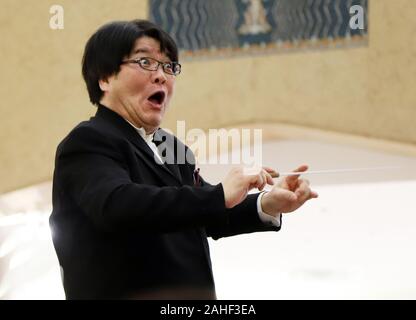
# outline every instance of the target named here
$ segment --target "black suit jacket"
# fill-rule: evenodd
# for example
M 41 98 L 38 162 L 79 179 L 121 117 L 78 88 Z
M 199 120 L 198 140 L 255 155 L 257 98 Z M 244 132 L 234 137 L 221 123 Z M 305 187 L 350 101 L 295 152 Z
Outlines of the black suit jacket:
M 137 297 L 182 298 L 178 292 L 188 292 L 191 298 L 215 297 L 215 292 L 207 236 L 217 238 L 258 231 L 278 231 L 279 228 L 264 225 L 259 219 L 256 206 L 257 195 L 250 195 L 239 205 L 231 209 L 225 209 L 222 185 L 211 185 L 203 181 L 201 186 L 194 186 L 193 174 L 195 167 L 192 163 L 164 165 L 155 163 L 153 152 L 134 128 L 116 113 L 103 106 L 99 106 L 96 115 L 73 129 L 57 148 L 53 185 L 53 210 L 50 220 L 54 244 L 61 267 L 65 292 L 68 299 L 107 299 Z M 188 150 L 179 140 L 171 136 L 176 144 Z M 174 147 L 166 150 L 176 157 Z

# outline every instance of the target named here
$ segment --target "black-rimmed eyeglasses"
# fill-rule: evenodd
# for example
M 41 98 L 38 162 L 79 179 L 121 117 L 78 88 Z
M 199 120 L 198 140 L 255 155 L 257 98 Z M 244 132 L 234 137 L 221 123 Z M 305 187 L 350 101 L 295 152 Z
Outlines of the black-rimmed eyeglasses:
M 181 72 L 181 66 L 182 65 L 177 62 L 162 62 L 150 57 L 141 57 L 141 58 L 122 61 L 122 64 L 129 63 L 135 63 L 145 70 L 154 71 L 158 70 L 160 64 L 161 65 L 164 72 L 168 74 L 178 76 Z

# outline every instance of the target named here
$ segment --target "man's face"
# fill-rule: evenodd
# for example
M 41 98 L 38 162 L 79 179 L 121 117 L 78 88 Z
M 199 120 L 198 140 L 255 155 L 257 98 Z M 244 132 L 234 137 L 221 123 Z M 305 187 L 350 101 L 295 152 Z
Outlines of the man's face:
M 151 133 L 159 127 L 168 106 L 174 90 L 175 76 L 164 73 L 161 64 L 157 71 L 153 71 L 145 70 L 135 63 L 126 63 L 121 65 L 119 73 L 110 77 L 106 80 L 100 80 L 100 86 L 104 93 L 101 103 L 107 106 L 138 127 L 143 127 L 147 133 Z M 148 57 L 156 59 L 162 62 L 169 62 L 170 60 L 166 54 L 160 52 L 160 44 L 156 39 L 145 36 L 136 40 L 133 50 L 124 60 L 137 59 L 144 57 Z

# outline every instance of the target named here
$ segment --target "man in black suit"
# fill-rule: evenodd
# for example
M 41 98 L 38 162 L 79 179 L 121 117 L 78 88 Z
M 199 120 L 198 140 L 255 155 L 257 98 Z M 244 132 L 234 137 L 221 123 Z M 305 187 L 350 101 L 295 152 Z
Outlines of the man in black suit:
M 198 176 L 191 151 L 177 139 L 159 127 L 174 90 L 175 77 L 181 72 L 176 45 L 169 35 L 152 23 L 142 20 L 114 22 L 104 25 L 91 36 L 85 47 L 82 70 L 91 102 L 98 106 L 97 115 L 75 127 L 60 144 L 57 150 L 53 183 L 53 210 L 50 220 L 54 244 L 61 268 L 63 283 L 67 299 L 216 299 L 207 237 L 217 238 L 260 231 L 279 231 L 282 213 L 295 210 L 308 200 L 318 195 L 309 188 L 309 183 L 298 176 L 287 178 L 269 192 L 247 195 L 248 191 L 254 188 L 263 189 L 266 183 L 273 184 L 270 168 L 263 168 L 258 173 L 247 175 L 242 167 L 233 168 L 218 185 L 210 185 Z M 178 163 L 178 150 L 186 150 L 186 163 Z M 305 171 L 307 167 L 302 165 L 297 171 Z

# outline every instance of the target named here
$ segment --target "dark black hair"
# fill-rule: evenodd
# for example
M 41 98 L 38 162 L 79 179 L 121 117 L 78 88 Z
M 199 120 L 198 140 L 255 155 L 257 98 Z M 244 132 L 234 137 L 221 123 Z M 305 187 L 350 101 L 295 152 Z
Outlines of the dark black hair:
M 178 49 L 173 39 L 163 30 L 152 22 L 145 20 L 133 20 L 131 21 L 116 21 L 106 24 L 101 27 L 91 36 L 86 44 L 82 61 L 82 74 L 87 86 L 90 100 L 93 104 L 98 105 L 103 95 L 99 85 L 99 80 L 104 79 L 119 72 L 121 63 L 124 58 L 130 54 L 137 39 L 146 36 L 156 39 L 160 44 L 160 50 L 168 56 L 171 61 L 178 61 Z

